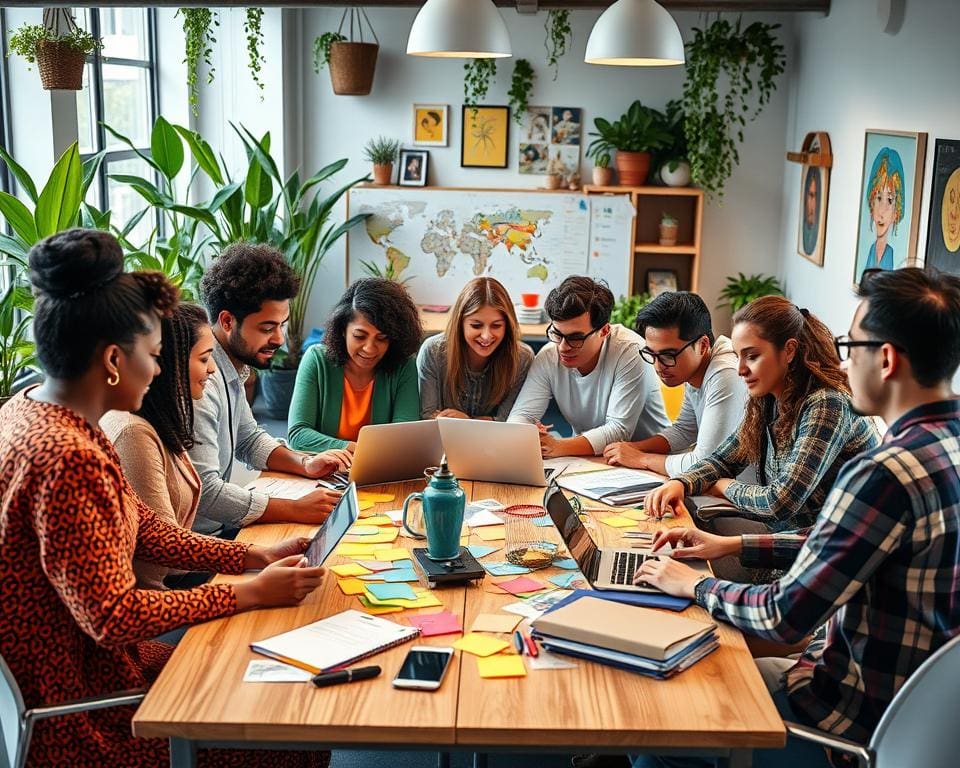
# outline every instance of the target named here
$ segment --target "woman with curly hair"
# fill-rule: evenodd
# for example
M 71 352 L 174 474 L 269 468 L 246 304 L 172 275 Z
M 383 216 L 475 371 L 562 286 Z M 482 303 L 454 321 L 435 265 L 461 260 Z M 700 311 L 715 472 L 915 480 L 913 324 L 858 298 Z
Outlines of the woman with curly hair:
M 513 305 L 504 286 L 492 277 L 477 277 L 468 282 L 461 291 L 451 313 L 445 332 L 427 339 L 422 345 L 417 360 L 419 376 L 422 418 L 428 419 L 436 416 L 506 421 L 534 357 L 531 348 L 520 341 L 519 329 Z
M 818 318 L 782 297 L 770 296 L 756 299 L 733 315 L 732 343 L 740 361 L 738 371 L 746 384 L 749 396 L 745 417 L 738 430 L 724 441 L 716 451 L 650 494 L 645 502 L 646 510 L 658 517 L 682 503 L 684 495 L 709 494 L 725 498 L 737 506 L 742 517 L 762 524 L 762 528 L 775 533 L 812 526 L 842 465 L 852 457 L 878 444 L 879 436 L 873 422 L 855 413 L 851 406 L 850 389 L 828 329 Z M 757 467 L 757 484 L 747 483 L 734 479 L 750 465 Z
M 401 284 L 382 278 L 364 278 L 356 281 L 348 288 L 334 308 L 327 322 L 323 344 L 311 347 L 301 359 L 289 413 L 288 434 L 290 445 L 299 450 L 316 451 L 342 447 L 353 452 L 361 426 L 419 420 L 420 407 L 415 356 L 423 336 L 417 308 Z

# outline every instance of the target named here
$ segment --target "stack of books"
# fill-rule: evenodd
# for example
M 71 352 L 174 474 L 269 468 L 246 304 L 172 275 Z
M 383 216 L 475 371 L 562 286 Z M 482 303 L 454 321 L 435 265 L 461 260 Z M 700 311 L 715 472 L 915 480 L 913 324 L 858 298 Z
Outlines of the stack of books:
M 616 667 L 659 679 L 668 678 L 688 668 L 718 647 L 717 628 L 716 624 L 645 608 L 585 596 L 550 610 L 532 622 L 533 634 L 547 650 Z

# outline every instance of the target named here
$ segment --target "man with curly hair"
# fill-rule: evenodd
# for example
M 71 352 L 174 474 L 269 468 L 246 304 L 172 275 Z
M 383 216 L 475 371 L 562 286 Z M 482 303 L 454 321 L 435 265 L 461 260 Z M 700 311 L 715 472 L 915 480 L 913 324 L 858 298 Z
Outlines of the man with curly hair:
M 194 529 L 206 533 L 226 534 L 256 521 L 318 524 L 326 518 L 340 494 L 322 488 L 296 500 L 270 498 L 262 493 L 250 491 L 230 482 L 234 458 L 258 469 L 267 469 L 317 478 L 349 467 L 350 454 L 335 450 L 315 455 L 300 453 L 287 448 L 257 425 L 245 397 L 244 386 L 250 368 L 267 369 L 276 351 L 285 343 L 283 328 L 289 317 L 289 301 L 298 294 L 300 280 L 277 249 L 261 244 L 236 243 L 226 248 L 201 279 L 201 294 L 212 324 L 215 341 L 213 354 L 218 370 L 210 379 L 202 397 L 195 405 L 194 447 L 188 452 L 202 480 L 202 489 Z

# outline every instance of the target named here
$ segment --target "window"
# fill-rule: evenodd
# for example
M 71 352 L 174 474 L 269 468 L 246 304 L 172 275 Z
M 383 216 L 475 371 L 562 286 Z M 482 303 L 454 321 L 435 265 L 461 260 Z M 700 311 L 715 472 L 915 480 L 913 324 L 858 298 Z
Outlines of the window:
M 101 52 L 88 58 L 82 90 L 78 94 L 78 136 L 81 155 L 87 157 L 102 150 L 106 150 L 98 178 L 91 188 L 91 201 L 102 210 L 111 210 L 113 225 L 121 227 L 148 204 L 128 186 L 111 181 L 108 175 L 126 173 L 149 177 L 151 169 L 131 150 L 103 128 L 103 122 L 132 141 L 146 155 L 150 150 L 150 132 L 158 112 L 158 88 L 156 68 L 156 10 L 143 8 L 102 8 L 76 11 L 77 17 L 94 36 L 102 39 L 104 45 Z M 160 219 L 145 216 L 129 236 L 136 246 L 144 243 Z

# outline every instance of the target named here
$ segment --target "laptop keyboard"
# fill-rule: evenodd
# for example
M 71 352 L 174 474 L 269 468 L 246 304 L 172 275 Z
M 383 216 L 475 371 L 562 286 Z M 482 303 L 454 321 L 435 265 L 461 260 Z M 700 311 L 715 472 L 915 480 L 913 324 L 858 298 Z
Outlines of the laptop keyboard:
M 347 472 L 336 472 L 326 477 L 317 480 L 317 485 L 336 490 L 345 490 L 349 484 L 349 478 Z
M 636 571 L 647 558 L 645 554 L 630 552 L 618 551 L 614 553 L 614 561 L 611 576 L 611 584 L 629 585 L 633 584 L 633 578 Z

